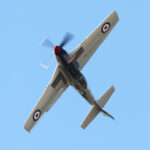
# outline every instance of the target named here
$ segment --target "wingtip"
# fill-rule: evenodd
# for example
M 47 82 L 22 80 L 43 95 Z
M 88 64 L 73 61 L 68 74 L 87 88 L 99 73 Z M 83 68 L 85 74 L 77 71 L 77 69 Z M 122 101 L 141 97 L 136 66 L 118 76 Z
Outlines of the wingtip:
M 29 134 L 31 130 L 25 125 L 27 124 L 24 124 L 24 128 Z
M 83 130 L 87 127 L 83 124 L 80 125 Z
M 109 90 L 110 89 L 114 92 L 115 91 L 115 87 L 113 86 L 114 85 L 110 86 Z
M 119 17 L 117 11 L 113 11 L 112 14 L 115 15 L 116 15 L 118 21 L 119 21 Z

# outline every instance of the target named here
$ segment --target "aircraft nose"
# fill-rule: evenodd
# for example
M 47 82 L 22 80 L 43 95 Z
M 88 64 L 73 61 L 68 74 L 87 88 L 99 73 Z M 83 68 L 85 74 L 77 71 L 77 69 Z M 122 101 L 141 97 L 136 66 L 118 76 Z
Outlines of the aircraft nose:
M 61 47 L 59 46 L 55 46 L 54 49 L 54 53 L 56 54 L 60 52 L 61 51 Z

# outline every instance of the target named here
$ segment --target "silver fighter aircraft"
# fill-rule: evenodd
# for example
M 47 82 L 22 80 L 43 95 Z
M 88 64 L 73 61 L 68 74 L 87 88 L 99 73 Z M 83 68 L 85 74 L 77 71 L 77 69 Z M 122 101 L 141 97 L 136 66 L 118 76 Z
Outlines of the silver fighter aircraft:
M 51 80 L 32 112 L 29 117 L 25 123 L 24 127 L 29 133 L 31 130 L 39 120 L 45 112 L 48 112 L 49 110 L 61 95 L 67 88 L 70 85 L 74 87 L 92 107 L 82 123 L 81 126 L 84 129 L 88 126 L 91 121 L 96 117 L 99 112 L 101 112 L 105 115 L 113 119 L 115 118 L 103 109 L 104 106 L 114 91 L 114 87 L 112 86 L 96 101 L 89 89 L 86 81 L 84 76 L 83 75 L 80 71 L 85 65 L 94 53 L 99 46 L 104 40 L 108 35 L 119 20 L 117 13 L 114 11 L 80 44 L 77 48 L 70 53 L 68 54 L 63 48 L 63 47 L 71 38 L 70 34 L 67 34 L 64 39 L 60 46 L 55 46 L 54 49 L 54 54 L 58 63 L 56 67 L 55 71 Z M 44 46 L 52 46 L 52 45 L 49 40 L 45 40 L 42 44 Z

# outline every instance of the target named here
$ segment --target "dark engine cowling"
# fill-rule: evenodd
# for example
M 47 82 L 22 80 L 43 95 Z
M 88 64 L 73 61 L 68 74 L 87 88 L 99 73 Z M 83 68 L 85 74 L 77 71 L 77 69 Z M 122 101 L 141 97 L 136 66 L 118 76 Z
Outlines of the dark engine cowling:
M 86 89 L 87 87 L 87 83 L 84 77 L 81 72 L 77 69 L 78 68 L 74 66 L 69 69 L 70 71 L 70 72 L 75 79 L 79 81 L 78 82 L 82 85 L 81 86 Z

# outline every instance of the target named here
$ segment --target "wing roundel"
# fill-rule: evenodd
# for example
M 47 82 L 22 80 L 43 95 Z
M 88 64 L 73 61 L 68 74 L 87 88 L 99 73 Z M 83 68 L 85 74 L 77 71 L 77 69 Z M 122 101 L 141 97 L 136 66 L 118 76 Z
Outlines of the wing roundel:
M 40 118 L 41 114 L 41 109 L 40 111 L 39 109 L 35 111 L 33 115 L 33 120 L 36 121 Z
M 111 25 L 109 22 L 105 22 L 107 23 L 104 23 L 101 29 L 102 34 L 103 33 L 106 33 L 109 29 Z

